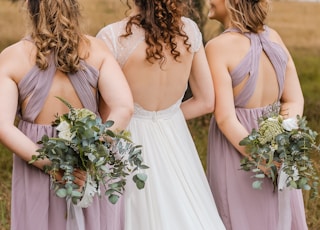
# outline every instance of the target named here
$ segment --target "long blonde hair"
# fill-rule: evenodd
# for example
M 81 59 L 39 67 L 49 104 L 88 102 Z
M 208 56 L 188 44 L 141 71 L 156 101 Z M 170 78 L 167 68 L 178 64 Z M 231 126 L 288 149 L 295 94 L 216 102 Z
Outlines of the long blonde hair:
M 231 24 L 239 29 L 243 32 L 252 32 L 257 33 L 262 30 L 265 23 L 266 18 L 270 8 L 270 0 L 225 0 L 226 7 L 230 13 Z
M 53 52 L 56 67 L 61 71 L 67 73 L 73 73 L 78 71 L 80 67 L 79 45 L 84 42 L 88 45 L 88 41 L 83 34 L 79 26 L 80 12 L 78 0 L 28 0 L 28 9 L 32 24 L 31 36 L 37 48 L 36 61 L 36 65 L 43 70 L 48 67 L 48 56 Z

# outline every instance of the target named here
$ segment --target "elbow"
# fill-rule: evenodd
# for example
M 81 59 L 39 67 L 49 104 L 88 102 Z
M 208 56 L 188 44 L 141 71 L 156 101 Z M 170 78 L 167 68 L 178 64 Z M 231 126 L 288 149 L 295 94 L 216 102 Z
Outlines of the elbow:
M 238 121 L 237 117 L 230 114 L 226 114 L 222 116 L 218 114 L 219 115 L 215 114 L 215 118 L 217 125 L 224 134 L 225 130 L 231 129 L 229 128 L 233 126 L 230 124 L 236 124 Z
M 128 106 L 125 106 L 121 108 L 120 107 L 117 113 L 118 114 L 118 118 L 122 117 L 121 118 L 125 123 L 129 123 L 130 120 L 134 112 L 134 108 L 132 104 L 132 106 L 130 105 L 126 105 Z
M 134 108 L 133 103 L 132 105 L 128 105 L 122 109 L 122 113 L 121 111 L 123 121 L 125 121 L 124 123 L 128 124 L 130 121 L 132 117 L 134 112 Z M 122 128 L 124 128 L 123 126 Z
M 205 113 L 206 114 L 215 112 L 214 111 L 214 102 L 210 102 L 212 103 L 205 103 L 203 107 L 205 107 L 203 109 Z
M 208 98 L 209 99 L 203 101 L 203 110 L 205 114 L 212 113 L 214 112 L 215 105 L 215 101 L 213 97 L 212 97 Z
M 127 108 L 128 119 L 130 120 L 133 115 L 134 111 L 134 105 L 133 104 Z
M 305 101 L 303 96 L 300 101 L 301 107 L 304 108 L 304 105 Z

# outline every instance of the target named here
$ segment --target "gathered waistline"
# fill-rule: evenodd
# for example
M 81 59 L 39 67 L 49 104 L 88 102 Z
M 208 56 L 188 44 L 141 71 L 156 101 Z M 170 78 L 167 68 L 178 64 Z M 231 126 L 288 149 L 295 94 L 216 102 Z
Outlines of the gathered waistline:
M 173 116 L 178 112 L 181 111 L 180 108 L 180 104 L 177 103 L 171 106 L 166 109 L 157 111 L 150 111 L 146 110 L 136 103 L 135 106 L 133 117 L 134 118 L 149 119 L 155 121 L 161 119 L 169 119 Z

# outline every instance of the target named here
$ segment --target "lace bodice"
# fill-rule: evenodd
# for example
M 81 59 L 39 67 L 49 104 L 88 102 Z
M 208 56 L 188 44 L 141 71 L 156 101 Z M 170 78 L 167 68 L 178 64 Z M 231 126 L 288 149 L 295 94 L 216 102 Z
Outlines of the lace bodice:
M 125 38 L 120 36 L 125 34 L 125 29 L 128 18 L 121 21 L 111 24 L 101 29 L 97 35 L 97 37 L 105 41 L 108 47 L 111 51 L 122 68 L 133 51 L 137 48 L 139 44 L 145 40 L 145 34 L 143 29 L 133 24 L 132 31 L 132 35 Z M 182 16 L 183 28 L 184 32 L 188 35 L 191 46 L 191 52 L 196 52 L 200 49 L 202 42 L 202 35 L 196 23 L 190 19 Z

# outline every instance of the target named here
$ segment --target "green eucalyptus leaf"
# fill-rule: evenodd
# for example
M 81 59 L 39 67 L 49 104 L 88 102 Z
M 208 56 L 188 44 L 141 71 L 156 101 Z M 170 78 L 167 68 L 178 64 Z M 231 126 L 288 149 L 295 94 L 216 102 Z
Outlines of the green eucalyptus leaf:
M 81 198 L 82 197 L 82 193 L 76 190 L 73 190 L 71 194 L 72 197 Z
M 291 180 L 289 183 L 289 186 L 292 188 L 297 189 L 298 187 L 295 181 Z
M 136 174 L 137 178 L 141 181 L 146 181 L 147 179 L 147 174 L 143 173 L 140 173 Z
M 255 189 L 262 189 L 262 181 L 255 181 L 252 183 L 252 187 Z
M 263 174 L 255 174 L 254 176 L 255 178 L 259 178 L 260 179 L 265 178 L 265 174 L 261 173 Z
M 143 181 L 139 181 L 141 180 L 134 182 L 136 183 L 136 187 L 139 189 L 143 189 L 145 186 L 145 182 Z
M 278 171 L 274 163 L 275 161 L 284 163 L 283 170 L 288 176 L 287 186 L 295 189 L 300 188 L 307 190 L 311 190 L 313 196 L 318 195 L 317 175 L 311 158 L 309 154 L 316 151 L 320 152 L 320 145 L 316 144 L 315 141 L 318 134 L 308 127 L 306 117 L 297 116 L 297 122 L 298 128 L 291 129 L 284 129 L 283 126 L 284 119 L 279 114 L 280 108 L 279 104 L 275 104 L 269 107 L 269 110 L 258 119 L 259 129 L 252 129 L 251 133 L 240 141 L 240 145 L 245 146 L 245 149 L 251 160 L 244 158 L 240 160 L 240 169 L 247 171 L 252 171 L 255 178 L 259 179 L 264 177 L 260 170 L 256 167 L 262 162 L 266 167 L 271 169 L 268 177 L 271 179 L 276 189 L 277 183 Z M 253 186 L 257 188 L 261 187 L 260 181 L 255 181 Z M 287 120 L 287 122 L 296 122 L 293 120 Z
M 148 169 L 149 167 L 143 163 L 142 150 L 140 145 L 135 145 L 130 139 L 130 133 L 124 130 L 117 132 L 108 129 L 114 124 L 114 121 L 109 121 L 102 123 L 101 119 L 92 112 L 84 108 L 78 109 L 71 106 L 66 100 L 59 98 L 69 109 L 69 112 L 60 116 L 56 116 L 56 120 L 53 123 L 55 127 L 64 122 L 64 128 L 70 132 L 71 138 L 68 140 L 58 137 L 53 137 L 43 136 L 39 142 L 42 146 L 36 151 L 40 154 L 33 156 L 29 163 L 33 163 L 38 160 L 48 158 L 52 163 L 44 168 L 48 172 L 54 172 L 63 171 L 63 175 L 62 179 L 67 181 L 63 188 L 53 177 L 53 186 L 57 194 L 61 197 L 71 197 L 74 204 L 81 198 L 82 194 L 78 190 L 78 186 L 73 183 L 74 178 L 73 171 L 78 168 L 86 171 L 97 184 L 101 184 L 106 187 L 108 199 L 113 203 L 117 202 L 125 187 L 127 178 L 131 174 L 140 169 Z M 136 185 L 139 189 L 143 188 L 147 179 L 146 174 L 135 174 Z
M 307 184 L 304 184 L 301 188 L 304 190 L 308 190 L 306 191 L 311 190 L 311 186 Z
M 112 204 L 116 204 L 119 199 L 119 196 L 114 194 L 111 194 L 108 198 L 108 199 Z
M 56 195 L 61 198 L 65 198 L 67 195 L 67 190 L 65 188 L 61 188 L 56 191 Z

